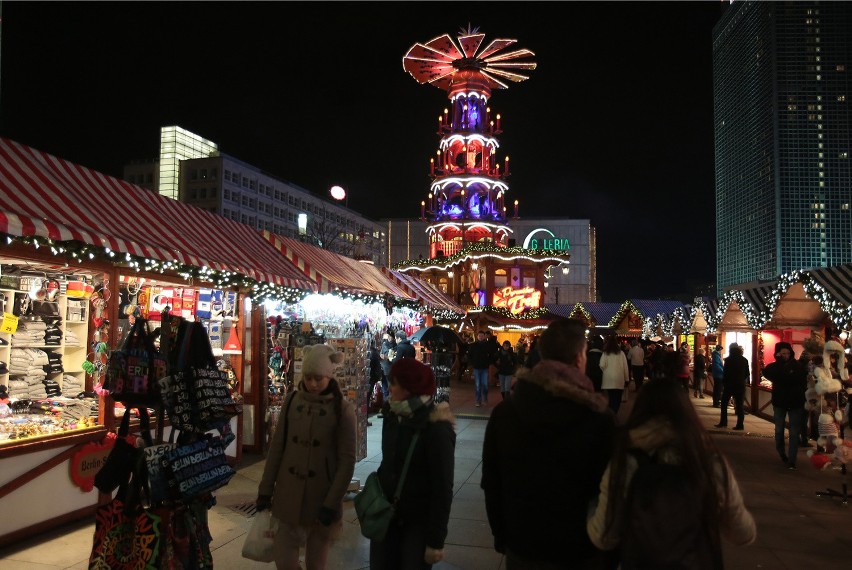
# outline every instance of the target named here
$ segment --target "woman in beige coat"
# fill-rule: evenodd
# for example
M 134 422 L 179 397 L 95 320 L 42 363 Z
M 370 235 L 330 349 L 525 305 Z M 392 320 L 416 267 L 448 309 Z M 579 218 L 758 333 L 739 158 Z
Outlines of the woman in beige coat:
M 613 456 L 601 479 L 598 501 L 587 523 L 587 531 L 593 544 L 601 550 L 610 551 L 621 548 L 621 564 L 623 568 L 667 567 L 720 569 L 723 565 L 720 536 L 737 545 L 751 544 L 756 538 L 756 523 L 745 505 L 735 477 L 726 460 L 703 427 L 689 398 L 676 379 L 670 377 L 652 379 L 639 391 L 633 408 L 617 439 Z M 636 516 L 629 512 L 627 499 L 631 483 L 640 463 L 637 454 L 643 452 L 660 463 L 678 465 L 683 468 L 696 507 L 693 511 L 700 522 L 700 531 L 693 534 L 679 529 L 676 544 L 656 544 L 670 560 L 637 559 L 641 554 L 624 543 L 625 525 Z M 655 542 L 662 543 L 670 533 L 665 531 L 678 521 L 661 521 L 658 529 L 647 529 Z
M 327 345 L 309 345 L 304 348 L 302 367 L 303 380 L 298 389 L 287 397 L 274 433 L 258 492 L 257 510 L 261 511 L 271 507 L 273 516 L 281 523 L 275 538 L 275 560 L 278 570 L 295 570 L 300 568 L 299 559 L 300 547 L 305 546 L 305 562 L 308 570 L 325 570 L 331 542 L 341 528 L 343 498 L 351 481 L 355 462 L 356 417 L 354 405 L 343 398 L 333 374 L 343 355 Z
M 602 378 L 601 389 L 608 395 L 609 406 L 616 415 L 622 402 L 623 392 L 629 380 L 629 369 L 626 356 L 621 349 L 615 336 L 610 336 L 605 342 L 599 365 L 602 372 Z

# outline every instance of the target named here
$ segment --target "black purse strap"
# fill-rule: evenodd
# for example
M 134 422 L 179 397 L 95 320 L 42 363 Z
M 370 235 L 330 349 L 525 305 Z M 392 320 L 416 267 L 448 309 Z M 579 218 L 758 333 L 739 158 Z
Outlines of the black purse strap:
M 291 392 L 287 398 L 287 402 L 284 409 L 284 413 L 280 421 L 283 421 L 284 438 L 284 446 L 286 450 L 286 448 L 288 433 L 288 424 L 287 419 L 290 407 L 295 396 L 295 392 Z
M 406 457 L 400 477 L 393 499 L 394 504 L 398 502 L 405 480 L 414 448 L 420 433 L 420 430 L 416 430 L 408 448 Z

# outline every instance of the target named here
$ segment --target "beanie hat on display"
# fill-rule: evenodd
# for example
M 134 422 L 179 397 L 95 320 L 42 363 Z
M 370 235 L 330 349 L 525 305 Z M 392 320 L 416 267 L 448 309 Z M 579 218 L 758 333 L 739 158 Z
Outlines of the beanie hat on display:
M 391 377 L 398 384 L 415 396 L 424 395 L 431 396 L 435 394 L 436 390 L 436 381 L 431 367 L 424 364 L 414 358 L 401 358 L 392 365 L 391 372 Z
M 774 353 L 776 357 L 782 349 L 786 349 L 791 352 L 791 356 L 794 355 L 794 352 L 791 344 L 786 342 L 779 342 L 775 344 Z
M 336 368 L 343 360 L 344 355 L 328 345 L 320 344 L 315 345 L 308 345 L 303 347 L 302 374 L 307 375 L 333 377 Z
M 848 380 L 848 371 L 846 368 L 846 363 L 845 350 L 842 344 L 841 344 L 835 340 L 830 340 L 825 343 L 823 351 L 823 367 L 830 367 L 830 359 L 833 354 L 837 359 L 837 367 L 841 382 L 842 381 Z

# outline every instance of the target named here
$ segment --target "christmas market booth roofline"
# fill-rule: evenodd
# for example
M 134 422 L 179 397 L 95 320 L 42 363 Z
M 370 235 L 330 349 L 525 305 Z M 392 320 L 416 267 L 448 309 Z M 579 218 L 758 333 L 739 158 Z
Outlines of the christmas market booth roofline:
M 0 137 L 0 233 L 6 234 L 9 242 L 16 236 L 36 247 L 46 246 L 56 255 L 82 260 L 98 258 L 142 272 L 172 272 L 220 285 L 254 287 L 264 296 L 291 295 L 293 290 L 316 291 L 317 286 L 274 250 L 257 231 L 246 225 L 160 195 L 155 192 L 4 138 Z
M 422 307 L 423 311 L 435 315 L 439 314 L 445 318 L 462 318 L 466 310 L 428 283 L 415 284 L 409 279 L 395 272 L 378 268 L 370 263 L 364 263 L 300 241 L 275 234 L 265 230 L 261 234 L 269 243 L 304 275 L 317 285 L 318 293 L 338 293 L 358 297 L 372 297 L 376 301 L 396 299 L 405 304 Z
M 470 243 L 452 255 L 427 259 L 405 260 L 394 265 L 393 270 L 408 275 L 415 275 L 445 292 L 471 313 L 497 321 L 516 322 L 520 320 L 552 320 L 552 315 L 543 307 L 547 294 L 547 278 L 545 273 L 551 266 L 570 263 L 570 254 L 566 252 L 546 250 L 536 250 L 517 247 L 501 247 L 489 242 Z M 507 308 L 499 305 L 506 289 L 516 290 L 525 289 L 531 293 L 531 302 L 523 307 Z

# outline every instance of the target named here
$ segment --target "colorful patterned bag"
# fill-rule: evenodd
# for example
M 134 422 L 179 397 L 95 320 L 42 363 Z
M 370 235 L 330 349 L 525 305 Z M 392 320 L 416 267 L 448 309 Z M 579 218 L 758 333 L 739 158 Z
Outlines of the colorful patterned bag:
M 97 508 L 95 531 L 89 563 L 89 570 L 157 570 L 160 541 L 160 517 L 138 505 L 126 504 L 123 500 L 117 498 Z
M 96 513 L 95 530 L 89 564 L 89 570 L 155 570 L 159 568 L 160 528 L 160 517 L 152 511 L 145 509 L 142 503 L 142 494 L 147 478 L 143 457 L 140 452 L 133 465 L 129 477 L 120 484 L 116 497 L 108 503 L 98 507 Z
M 146 319 L 137 318 L 121 349 L 113 351 L 109 358 L 105 380 L 103 386 L 115 400 L 129 405 L 152 406 L 160 401 L 158 380 L 167 374 L 167 364 L 165 358 L 154 347 L 153 340 L 148 332 Z

